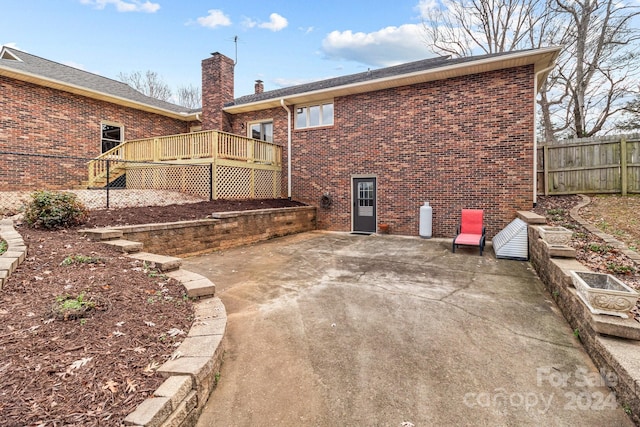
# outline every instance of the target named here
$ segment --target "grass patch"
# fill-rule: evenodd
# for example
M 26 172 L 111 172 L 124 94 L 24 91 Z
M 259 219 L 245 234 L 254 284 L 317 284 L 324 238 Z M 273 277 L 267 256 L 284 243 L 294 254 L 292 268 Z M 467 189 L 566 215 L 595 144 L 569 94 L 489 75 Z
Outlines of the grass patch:
M 0 255 L 1 255 L 7 251 L 8 247 L 7 241 L 0 239 Z
M 76 264 L 94 264 L 101 263 L 103 259 L 96 257 L 92 257 L 80 255 L 73 256 L 68 256 L 62 261 L 60 265 L 65 266 Z
M 91 300 L 87 300 L 84 293 L 82 293 L 75 297 L 67 295 L 57 297 L 54 306 L 53 311 L 56 317 L 63 320 L 70 320 L 85 318 L 86 313 L 96 307 L 96 303 Z

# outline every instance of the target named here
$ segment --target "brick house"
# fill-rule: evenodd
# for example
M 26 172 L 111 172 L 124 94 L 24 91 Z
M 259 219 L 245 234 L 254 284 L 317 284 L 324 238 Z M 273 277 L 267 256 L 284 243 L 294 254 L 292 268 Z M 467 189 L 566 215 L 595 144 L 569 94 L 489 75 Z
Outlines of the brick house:
M 191 126 L 199 126 L 199 111 L 189 111 L 183 107 L 145 96 L 124 83 L 41 58 L 9 47 L 3 47 L 0 51 L 0 151 L 7 152 L 34 153 L 45 155 L 92 158 L 126 140 L 162 135 L 169 135 L 189 132 Z M 32 190 L 36 188 L 68 188 L 86 180 L 86 168 L 79 168 L 75 162 L 54 157 L 39 159 L 39 168 L 32 168 L 34 157 L 14 156 L 2 162 L 3 153 L 0 157 L 0 190 Z M 22 173 L 22 179 L 15 179 Z
M 290 162 L 288 195 L 297 200 L 318 206 L 318 228 L 327 230 L 375 232 L 379 223 L 388 223 L 393 234 L 418 235 L 420 206 L 428 200 L 433 208 L 433 236 L 453 236 L 462 208 L 483 208 L 489 238 L 512 220 L 517 210 L 531 209 L 535 198 L 535 94 L 557 59 L 558 47 L 453 59 L 435 58 L 302 85 L 265 92 L 261 81 L 256 81 L 255 94 L 233 99 L 233 61 L 217 52 L 203 62 L 203 126 L 280 142 L 287 145 L 284 154 Z
M 488 235 L 492 236 L 513 219 L 516 210 L 532 208 L 535 198 L 535 94 L 557 59 L 558 47 L 461 58 L 436 58 L 265 92 L 262 81 L 256 81 L 254 94 L 234 98 L 234 63 L 219 52 L 202 61 L 202 111 L 191 111 L 146 97 L 118 82 L 5 48 L 0 53 L 0 93 L 7 94 L 0 97 L 0 151 L 10 148 L 48 153 L 63 149 L 93 158 L 105 148 L 102 144 L 112 130 L 122 140 L 187 132 L 194 129 L 217 130 L 282 144 L 287 173 L 282 175 L 286 196 L 318 207 L 318 228 L 329 230 L 375 232 L 380 223 L 388 223 L 393 234 L 418 235 L 419 207 L 428 200 L 433 208 L 433 236 L 453 236 L 461 208 L 484 208 Z M 10 180 L 0 168 L 0 189 Z M 64 148 L 55 142 L 65 136 Z

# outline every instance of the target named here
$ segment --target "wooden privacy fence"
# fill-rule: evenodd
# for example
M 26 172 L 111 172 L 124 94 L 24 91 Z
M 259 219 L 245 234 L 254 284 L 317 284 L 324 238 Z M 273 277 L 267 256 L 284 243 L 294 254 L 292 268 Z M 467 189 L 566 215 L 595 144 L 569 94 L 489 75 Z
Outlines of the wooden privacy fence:
M 630 193 L 640 193 L 640 134 L 610 136 L 565 140 L 552 143 L 541 143 L 538 147 L 538 167 L 537 171 L 538 181 L 537 193 L 547 195 L 556 195 L 586 193 L 619 193 L 623 195 Z

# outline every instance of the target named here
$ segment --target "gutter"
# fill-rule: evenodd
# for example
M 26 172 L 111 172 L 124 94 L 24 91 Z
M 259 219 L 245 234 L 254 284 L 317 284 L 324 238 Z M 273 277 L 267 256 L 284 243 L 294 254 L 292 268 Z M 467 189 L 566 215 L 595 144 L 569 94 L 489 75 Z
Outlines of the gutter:
M 533 101 L 534 107 L 534 118 L 533 155 L 533 207 L 537 206 L 537 153 L 538 139 L 536 130 L 537 120 L 537 105 L 538 83 L 538 76 L 543 73 L 547 72 L 551 70 L 556 66 L 555 60 L 552 65 L 539 71 L 535 72 L 534 77 L 534 97 Z
M 287 128 L 288 132 L 287 139 L 287 173 L 288 199 L 290 200 L 292 199 L 291 182 L 291 166 L 292 162 L 291 161 L 292 157 L 291 152 L 292 141 L 291 132 L 291 110 L 287 107 L 283 98 L 279 100 L 281 105 L 287 112 Z

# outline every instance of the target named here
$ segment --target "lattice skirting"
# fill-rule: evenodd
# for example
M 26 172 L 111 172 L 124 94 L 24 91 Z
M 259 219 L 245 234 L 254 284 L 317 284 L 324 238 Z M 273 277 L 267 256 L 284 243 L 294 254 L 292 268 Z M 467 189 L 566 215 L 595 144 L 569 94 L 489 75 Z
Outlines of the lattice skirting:
M 213 191 L 213 199 L 277 198 L 282 196 L 281 171 L 267 170 L 227 166 L 218 166 L 214 169 L 213 186 L 210 177 L 210 167 L 206 165 L 187 165 L 183 166 L 167 166 L 132 168 L 127 169 L 127 188 L 136 189 L 157 189 L 177 191 L 208 199 Z

